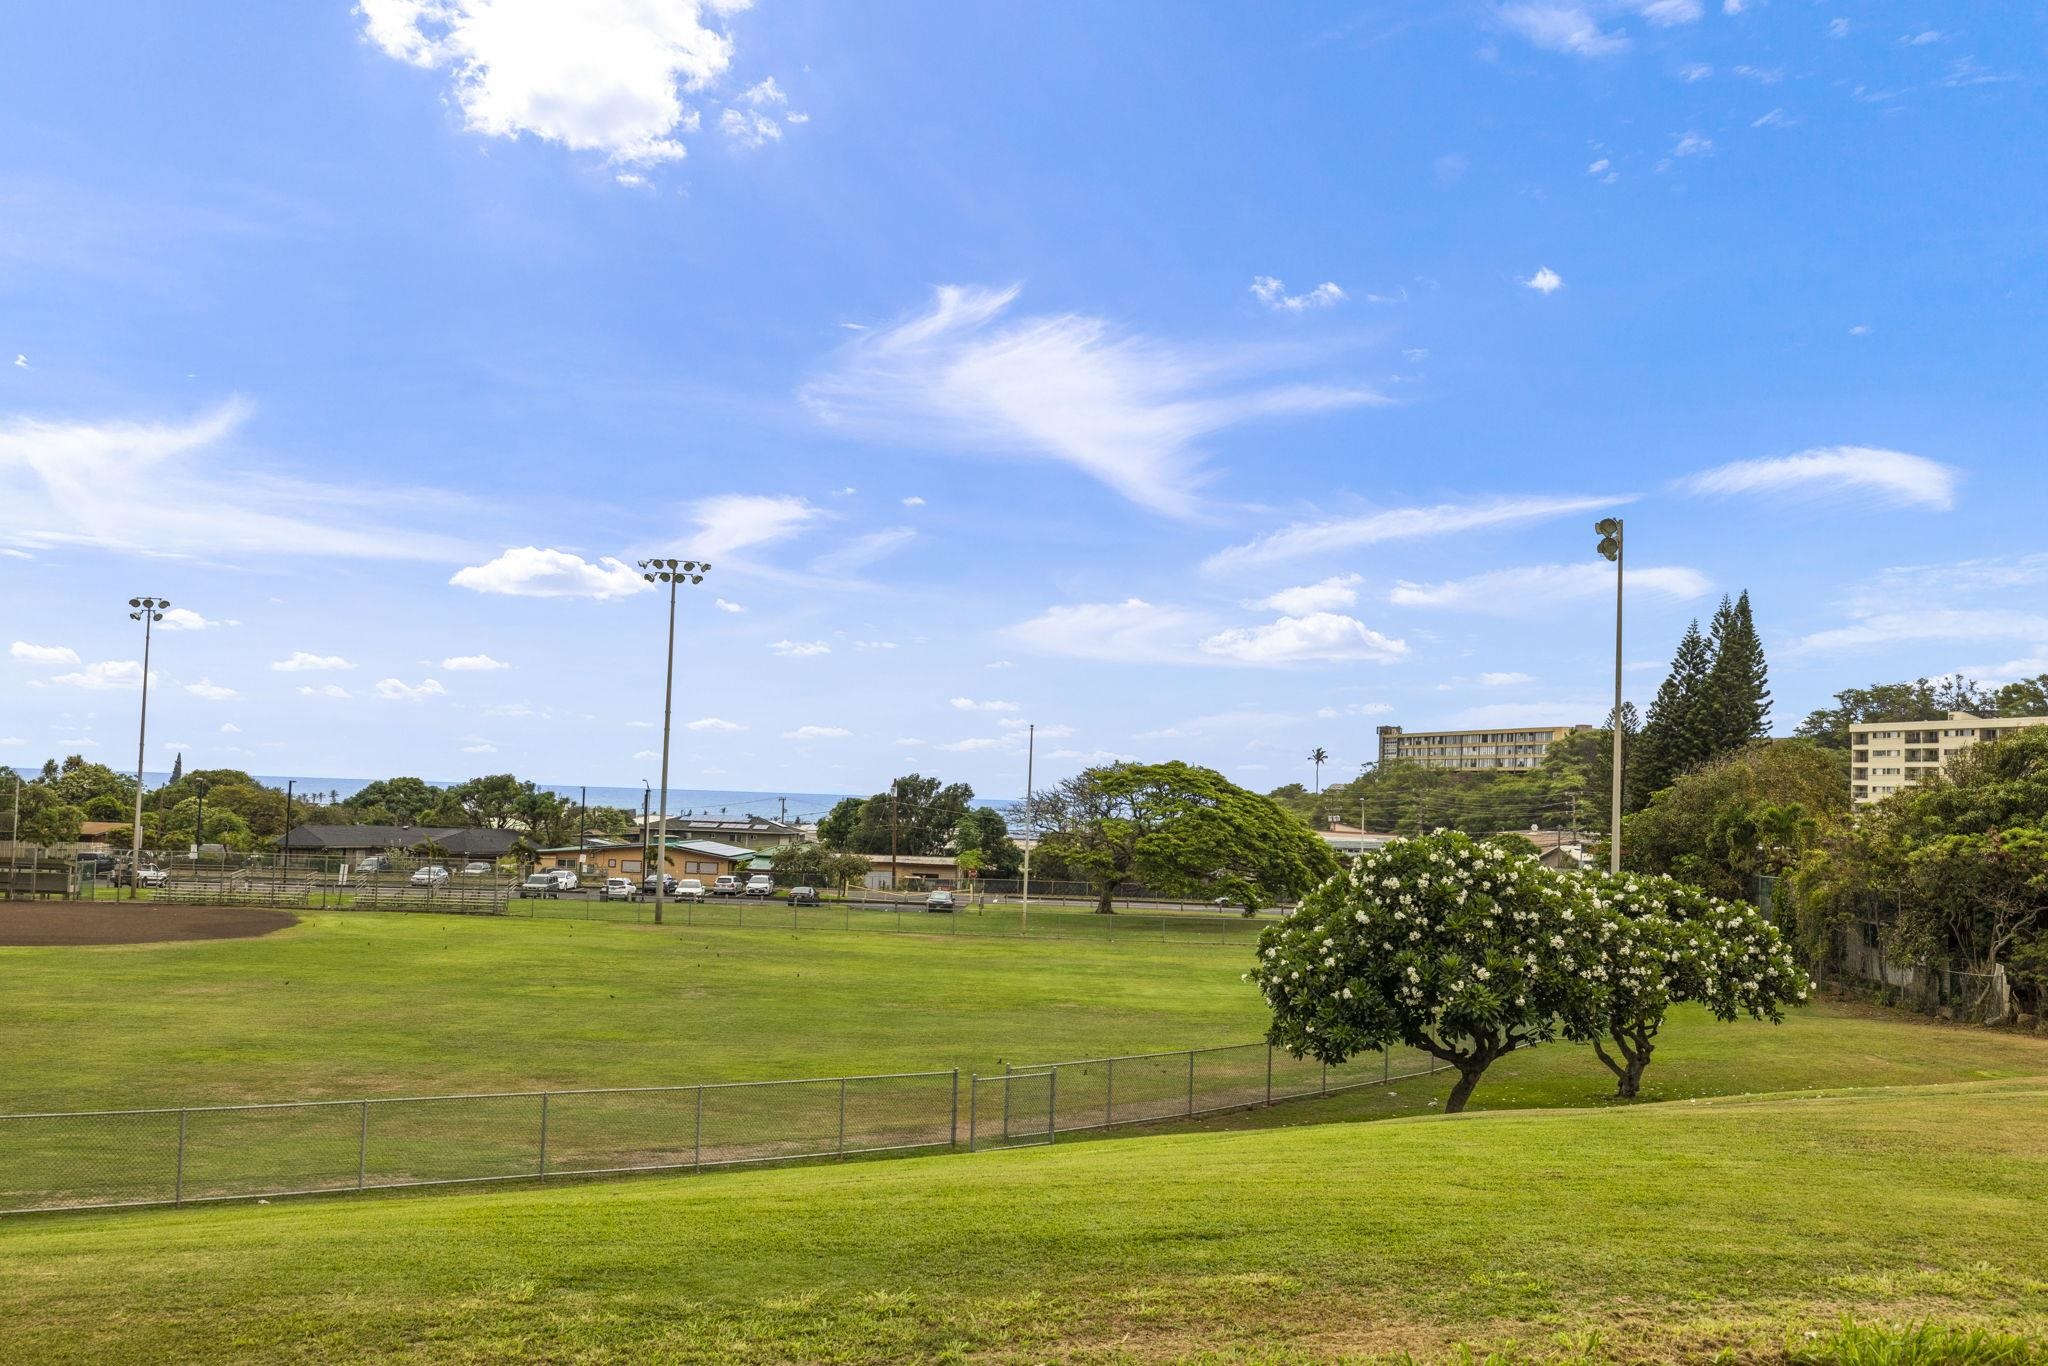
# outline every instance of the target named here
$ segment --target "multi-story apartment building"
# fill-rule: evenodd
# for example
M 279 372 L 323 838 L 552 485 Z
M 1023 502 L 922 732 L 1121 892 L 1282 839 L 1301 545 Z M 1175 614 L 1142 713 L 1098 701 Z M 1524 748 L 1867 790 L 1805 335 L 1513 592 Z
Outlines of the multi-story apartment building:
M 1850 727 L 1852 801 L 1859 805 L 1877 801 L 1944 769 L 1951 756 L 1981 741 L 1988 741 L 2020 727 L 2048 724 L 2048 717 L 1981 718 L 1964 712 L 1950 712 L 1946 720 L 1934 721 L 1853 723 Z
M 1513 729 L 1461 730 L 1406 733 L 1401 726 L 1385 725 L 1378 727 L 1379 764 L 1412 763 L 1423 767 L 1472 771 L 1518 771 L 1538 768 L 1551 744 L 1570 733 L 1591 729 L 1585 725 L 1540 726 Z

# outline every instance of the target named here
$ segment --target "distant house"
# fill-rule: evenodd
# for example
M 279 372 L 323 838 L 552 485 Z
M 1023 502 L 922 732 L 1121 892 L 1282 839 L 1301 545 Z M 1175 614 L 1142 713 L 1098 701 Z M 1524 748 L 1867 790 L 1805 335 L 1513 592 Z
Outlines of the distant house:
M 427 852 L 434 849 L 451 861 L 494 861 L 507 855 L 522 837 L 519 831 L 477 828 L 385 825 L 299 825 L 277 843 L 285 851 L 354 863 L 375 854 Z
M 956 855 L 898 855 L 893 860 L 889 854 L 869 854 L 870 870 L 863 880 L 865 886 L 875 889 L 897 888 L 911 890 L 956 889 L 962 880 Z
M 539 849 L 537 866 L 574 869 L 580 865 L 590 876 L 622 876 L 636 878 L 646 876 L 652 841 L 645 847 L 638 840 L 618 841 L 592 836 L 581 849 L 575 844 Z M 720 876 L 734 875 L 758 856 L 758 851 L 716 841 L 670 838 L 663 864 L 669 875 L 678 878 L 693 877 L 708 883 Z
M 667 817 L 666 832 L 670 839 L 708 840 L 749 849 L 764 849 L 814 838 L 812 832 L 797 824 L 756 816 L 739 817 L 671 814 Z M 661 819 L 657 814 L 646 817 L 648 827 L 657 826 Z
M 1336 853 L 1344 857 L 1353 857 L 1361 853 L 1375 851 L 1398 837 L 1394 835 L 1367 831 L 1359 827 L 1333 822 L 1327 829 L 1317 830 L 1317 834 Z

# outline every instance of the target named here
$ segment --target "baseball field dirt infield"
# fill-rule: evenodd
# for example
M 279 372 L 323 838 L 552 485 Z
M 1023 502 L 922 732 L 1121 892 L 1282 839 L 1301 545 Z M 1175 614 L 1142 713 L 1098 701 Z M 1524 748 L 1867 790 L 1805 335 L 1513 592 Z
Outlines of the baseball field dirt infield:
M 107 903 L 56 903 L 0 905 L 0 947 L 119 945 L 258 937 L 297 924 L 298 917 L 290 912 L 249 908 Z

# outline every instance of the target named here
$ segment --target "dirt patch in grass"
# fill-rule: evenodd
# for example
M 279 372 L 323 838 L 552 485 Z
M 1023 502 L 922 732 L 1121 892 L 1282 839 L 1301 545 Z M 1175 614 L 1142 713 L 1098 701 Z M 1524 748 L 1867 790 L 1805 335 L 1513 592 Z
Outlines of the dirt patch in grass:
M 239 907 L 163 906 L 141 903 L 52 903 L 0 906 L 0 947 L 118 945 L 244 938 L 266 935 L 298 923 L 298 917 L 290 912 Z

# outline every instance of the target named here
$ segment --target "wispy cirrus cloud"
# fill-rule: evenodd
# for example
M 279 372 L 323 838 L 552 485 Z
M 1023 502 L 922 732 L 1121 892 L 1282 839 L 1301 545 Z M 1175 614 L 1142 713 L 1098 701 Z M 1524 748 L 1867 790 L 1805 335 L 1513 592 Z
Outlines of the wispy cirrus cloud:
M 1407 654 L 1407 644 L 1369 628 L 1357 619 L 1333 612 L 1315 612 L 1247 625 L 1229 625 L 1204 612 L 1131 598 L 1122 602 L 1055 606 L 1007 630 L 1011 640 L 1042 653 L 1120 662 L 1269 667 L 1309 663 L 1351 661 L 1393 662 Z
M 1514 567 L 1436 583 L 1399 582 L 1389 591 L 1388 601 L 1397 606 L 1520 616 L 1614 593 L 1614 569 L 1598 561 L 1578 564 L 1551 564 Z M 1630 593 L 1686 601 L 1709 593 L 1712 583 L 1698 571 L 1687 567 L 1648 567 L 1628 570 L 1627 585 Z
M 1954 507 L 1958 470 L 1918 455 L 1879 448 L 1845 445 L 1811 449 L 1786 456 L 1733 462 L 1681 479 L 1677 486 L 1687 493 L 1721 496 L 1759 494 L 1810 501 L 1861 501 L 1893 506 L 1948 510 Z
M 1388 509 L 1360 515 L 1293 525 L 1240 546 L 1228 548 L 1209 557 L 1203 568 L 1212 572 L 1229 572 L 1313 555 L 1333 553 L 1386 542 L 1452 534 L 1477 529 L 1529 523 L 1596 510 L 1607 510 L 1633 501 L 1635 495 L 1554 497 L 1532 495 L 1426 507 Z
M 250 403 L 234 398 L 186 421 L 11 419 L 0 423 L 0 539 L 26 547 L 89 546 L 147 554 L 214 558 L 252 553 L 398 559 L 455 558 L 459 544 L 436 533 L 394 525 L 392 513 L 421 501 L 398 492 L 277 476 L 233 459 L 235 443 L 254 411 Z
M 1298 360 L 1299 351 L 1182 346 L 1130 333 L 1101 318 L 1072 313 L 1010 317 L 1022 286 L 999 288 L 940 286 L 929 309 L 893 326 L 860 333 L 799 395 L 819 420 L 843 430 L 937 447 L 1059 460 L 1148 510 L 1179 518 L 1194 514 L 1204 475 L 1201 439 L 1245 422 L 1387 402 L 1382 396 L 1357 385 L 1302 382 L 1257 384 L 1253 377 Z
M 1612 56 L 1628 51 L 1633 44 L 1626 34 L 1605 28 L 1584 5 L 1570 3 L 1520 3 L 1503 6 L 1498 12 L 1499 19 L 1510 30 L 1534 46 L 1551 51 L 1587 58 Z

